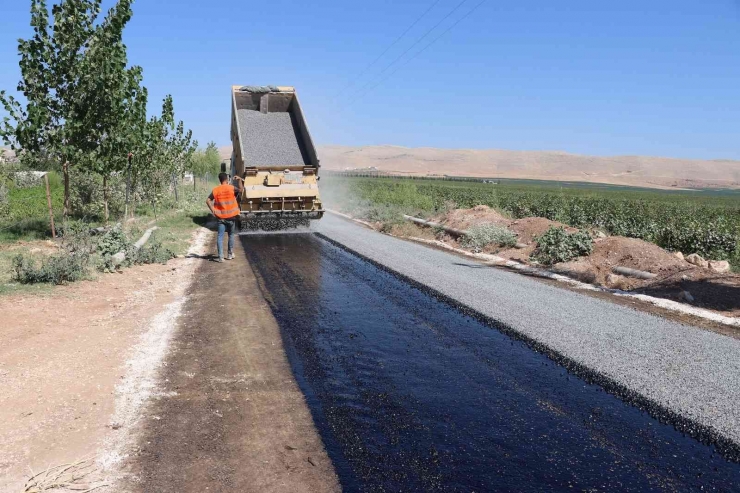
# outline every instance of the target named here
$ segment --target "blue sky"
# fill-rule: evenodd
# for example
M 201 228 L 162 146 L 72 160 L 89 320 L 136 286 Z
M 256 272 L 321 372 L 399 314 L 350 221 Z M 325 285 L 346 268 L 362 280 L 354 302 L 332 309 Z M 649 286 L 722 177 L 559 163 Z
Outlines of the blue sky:
M 431 5 L 435 0 L 370 0 L 355 2 L 278 0 L 255 2 L 228 0 L 138 0 L 125 35 L 131 63 L 143 66 L 153 112 L 166 93 L 174 94 L 176 110 L 202 144 L 212 139 L 220 145 L 229 143 L 229 89 L 232 84 L 292 85 L 297 88 L 315 141 L 320 144 L 428 146 L 450 148 L 491 148 L 529 150 L 562 150 L 581 154 L 612 155 L 637 154 L 682 157 L 740 159 L 740 0 L 624 0 L 617 2 L 586 0 L 488 0 L 414 60 L 406 60 L 481 2 L 468 0 L 400 62 L 382 75 L 394 74 L 370 92 L 382 70 L 462 1 L 440 0 L 427 16 L 358 80 L 357 76 Z M 28 36 L 29 0 L 0 0 L 0 88 L 15 89 L 18 77 L 16 38 Z

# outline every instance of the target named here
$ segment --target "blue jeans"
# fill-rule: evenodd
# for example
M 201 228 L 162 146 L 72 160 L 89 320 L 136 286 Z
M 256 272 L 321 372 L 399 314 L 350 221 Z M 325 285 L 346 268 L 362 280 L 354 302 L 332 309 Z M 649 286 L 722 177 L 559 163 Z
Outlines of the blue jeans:
M 226 219 L 224 220 L 218 220 L 218 238 L 217 243 L 218 257 L 223 259 L 223 241 L 224 233 L 227 232 L 228 234 L 228 254 L 233 254 L 234 239 L 235 219 Z

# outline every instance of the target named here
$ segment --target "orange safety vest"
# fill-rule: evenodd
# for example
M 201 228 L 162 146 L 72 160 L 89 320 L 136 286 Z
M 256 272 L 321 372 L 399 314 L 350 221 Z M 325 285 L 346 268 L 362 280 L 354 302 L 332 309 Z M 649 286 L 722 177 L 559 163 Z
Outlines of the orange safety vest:
M 214 188 L 212 192 L 214 199 L 213 208 L 216 216 L 220 219 L 229 219 L 239 215 L 240 213 L 240 209 L 236 198 L 236 194 L 234 186 L 226 184 L 222 184 Z

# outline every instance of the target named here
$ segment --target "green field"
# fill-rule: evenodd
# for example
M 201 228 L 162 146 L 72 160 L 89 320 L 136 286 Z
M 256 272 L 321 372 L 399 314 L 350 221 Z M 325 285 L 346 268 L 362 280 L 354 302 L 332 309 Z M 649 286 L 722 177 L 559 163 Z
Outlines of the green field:
M 49 218 L 49 213 L 45 185 L 26 188 L 16 188 L 11 185 L 8 189 L 7 202 L 0 205 L 0 242 L 51 238 L 51 233 Z M 61 219 L 63 199 L 63 187 L 58 176 L 51 172 L 50 177 L 50 186 L 52 202 L 52 206 L 58 219 Z
M 8 186 L 7 202 L 0 204 L 0 243 L 12 243 L 18 241 L 31 241 L 51 238 L 51 231 L 45 185 L 24 188 Z M 179 187 L 179 201 L 175 202 L 171 193 L 163 197 L 155 210 L 151 204 L 137 202 L 135 212 L 136 217 L 143 223 L 156 219 L 162 231 L 182 229 L 186 226 L 192 230 L 195 218 L 202 223 L 207 213 L 204 199 L 217 183 L 214 178 L 209 182 L 199 179 L 195 186 L 188 184 Z M 50 190 L 57 232 L 60 233 L 63 226 L 63 186 L 58 175 L 50 172 Z M 78 208 L 70 219 L 88 223 L 90 227 L 103 226 L 102 205 L 96 196 L 96 203 Z M 112 196 L 110 223 L 120 222 L 123 208 L 123 193 Z M 178 254 L 183 248 L 183 238 L 172 241 Z M 73 196 L 72 204 L 76 204 Z
M 515 218 L 539 216 L 581 228 L 598 228 L 610 234 L 638 238 L 655 243 L 668 250 L 699 254 L 712 259 L 730 260 L 736 268 L 740 265 L 740 191 L 729 190 L 699 191 L 643 189 L 617 186 L 520 180 L 502 180 L 497 184 L 477 182 L 396 178 L 358 178 L 327 176 L 322 182 L 322 193 L 329 205 L 339 206 L 373 220 L 397 220 L 401 213 L 429 215 L 453 208 L 468 208 L 483 204 L 499 210 Z

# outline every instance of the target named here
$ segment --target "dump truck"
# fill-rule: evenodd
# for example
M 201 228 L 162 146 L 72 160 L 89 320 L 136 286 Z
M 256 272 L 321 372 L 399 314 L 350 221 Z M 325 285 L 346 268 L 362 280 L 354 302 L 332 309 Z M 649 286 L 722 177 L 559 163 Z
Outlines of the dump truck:
M 231 133 L 233 148 L 230 174 L 244 179 L 244 187 L 239 200 L 243 228 L 254 229 L 275 229 L 280 226 L 304 224 L 322 217 L 324 212 L 318 189 L 319 160 L 294 87 L 274 86 L 232 86 L 232 110 Z

